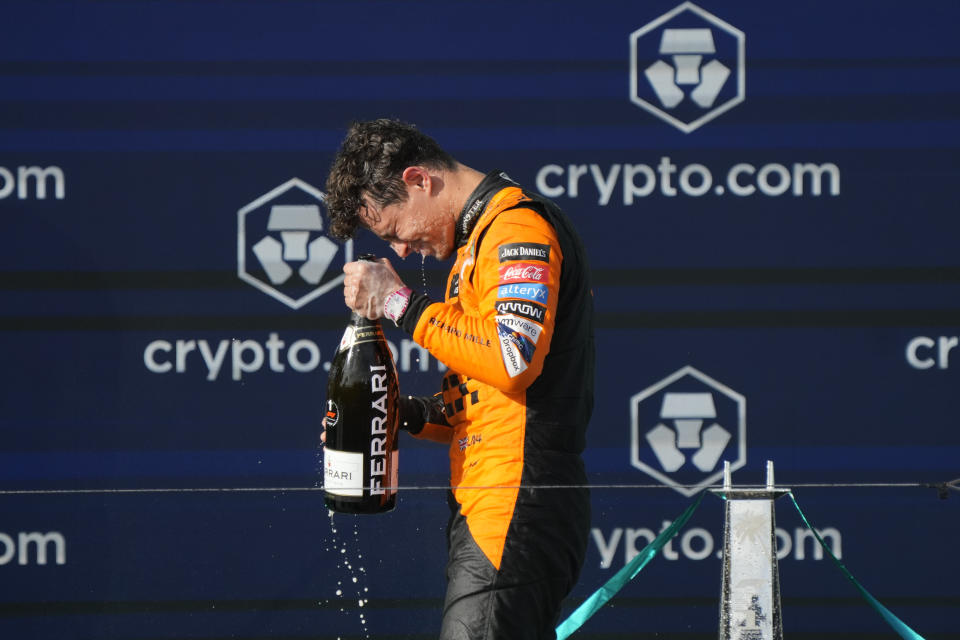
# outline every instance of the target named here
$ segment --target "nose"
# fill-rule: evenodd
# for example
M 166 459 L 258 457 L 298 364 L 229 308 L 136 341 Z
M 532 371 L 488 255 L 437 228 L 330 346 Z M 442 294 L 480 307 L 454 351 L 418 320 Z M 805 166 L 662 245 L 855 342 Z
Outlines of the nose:
M 393 242 L 389 245 L 402 260 L 409 255 L 410 255 L 411 251 L 409 244 L 401 242 Z

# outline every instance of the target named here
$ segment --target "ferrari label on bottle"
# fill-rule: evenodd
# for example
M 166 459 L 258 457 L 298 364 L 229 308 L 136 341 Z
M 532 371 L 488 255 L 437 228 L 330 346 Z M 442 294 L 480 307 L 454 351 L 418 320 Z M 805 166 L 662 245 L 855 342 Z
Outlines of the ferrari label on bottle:
M 324 488 L 329 493 L 340 496 L 359 497 L 363 496 L 363 454 L 345 451 L 340 451 L 327 448 L 324 454 Z
M 371 407 L 375 412 L 370 423 L 370 493 L 374 495 L 380 495 L 384 493 L 382 479 L 386 472 L 387 440 L 387 409 L 386 404 L 388 396 L 386 383 L 387 377 L 385 365 L 370 366 L 371 391 L 374 395 L 374 399 L 371 403 Z

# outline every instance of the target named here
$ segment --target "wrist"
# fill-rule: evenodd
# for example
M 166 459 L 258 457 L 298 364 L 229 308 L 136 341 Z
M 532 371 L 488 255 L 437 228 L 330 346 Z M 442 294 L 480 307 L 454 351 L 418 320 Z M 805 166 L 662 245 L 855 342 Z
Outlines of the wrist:
M 389 294 L 384 301 L 384 316 L 393 321 L 395 325 L 400 326 L 400 320 L 407 309 L 409 305 L 412 291 L 409 287 L 405 286 Z

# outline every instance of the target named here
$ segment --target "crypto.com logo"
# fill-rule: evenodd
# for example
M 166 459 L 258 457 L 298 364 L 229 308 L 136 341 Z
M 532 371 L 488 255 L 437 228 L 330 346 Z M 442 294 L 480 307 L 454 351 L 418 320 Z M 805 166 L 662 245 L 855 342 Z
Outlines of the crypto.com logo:
M 718 464 L 722 458 L 731 462 L 731 470 L 739 469 L 746 464 L 746 437 L 745 400 L 743 396 L 690 366 L 687 366 L 631 397 L 631 464 L 684 495 L 691 496 L 722 477 L 722 470 Z
M 691 132 L 744 100 L 745 94 L 745 33 L 689 2 L 684 3 L 632 33 L 630 37 L 631 68 L 630 73 L 630 101 L 686 133 Z
M 324 226 L 321 211 L 325 196 L 322 192 L 297 178 L 293 178 L 238 210 L 238 275 L 243 280 L 292 308 L 297 309 L 343 282 L 342 265 L 352 260 L 353 243 L 351 239 L 345 243 L 342 257 L 339 245 L 323 234 Z

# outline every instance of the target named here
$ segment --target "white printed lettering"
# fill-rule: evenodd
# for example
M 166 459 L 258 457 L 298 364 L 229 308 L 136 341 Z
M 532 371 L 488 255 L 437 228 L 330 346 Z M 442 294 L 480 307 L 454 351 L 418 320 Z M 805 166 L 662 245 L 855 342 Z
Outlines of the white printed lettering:
M 714 179 L 715 174 L 707 165 L 695 162 L 684 165 L 675 164 L 669 156 L 663 156 L 655 168 L 646 163 L 613 163 L 605 167 L 597 164 L 544 165 L 537 173 L 536 181 L 540 191 L 549 197 L 561 197 L 576 198 L 589 195 L 580 191 L 581 178 L 588 173 L 592 176 L 592 183 L 584 182 L 585 192 L 592 186 L 596 192 L 598 204 L 608 206 L 617 182 L 622 174 L 622 203 L 628 206 L 654 193 L 659 182 L 659 192 L 666 197 L 682 196 L 701 197 L 711 193 L 721 196 L 727 192 L 740 198 L 760 194 L 771 197 L 789 195 L 796 197 L 829 195 L 840 196 L 840 169 L 837 164 L 830 162 L 821 163 L 797 162 L 790 164 L 775 162 L 758 165 L 747 163 L 735 163 L 723 172 L 724 178 L 718 181 Z
M 207 380 L 211 381 L 216 380 L 225 357 L 228 345 L 228 340 L 221 340 L 215 355 L 211 354 L 207 340 L 199 340 L 199 350 L 208 369 L 208 373 Z
M 598 203 L 602 206 L 608 205 L 611 197 L 622 165 L 616 164 L 612 165 L 607 176 L 603 175 L 599 166 L 595 164 L 590 164 L 590 170 L 591 174 L 598 189 L 600 196 Z

